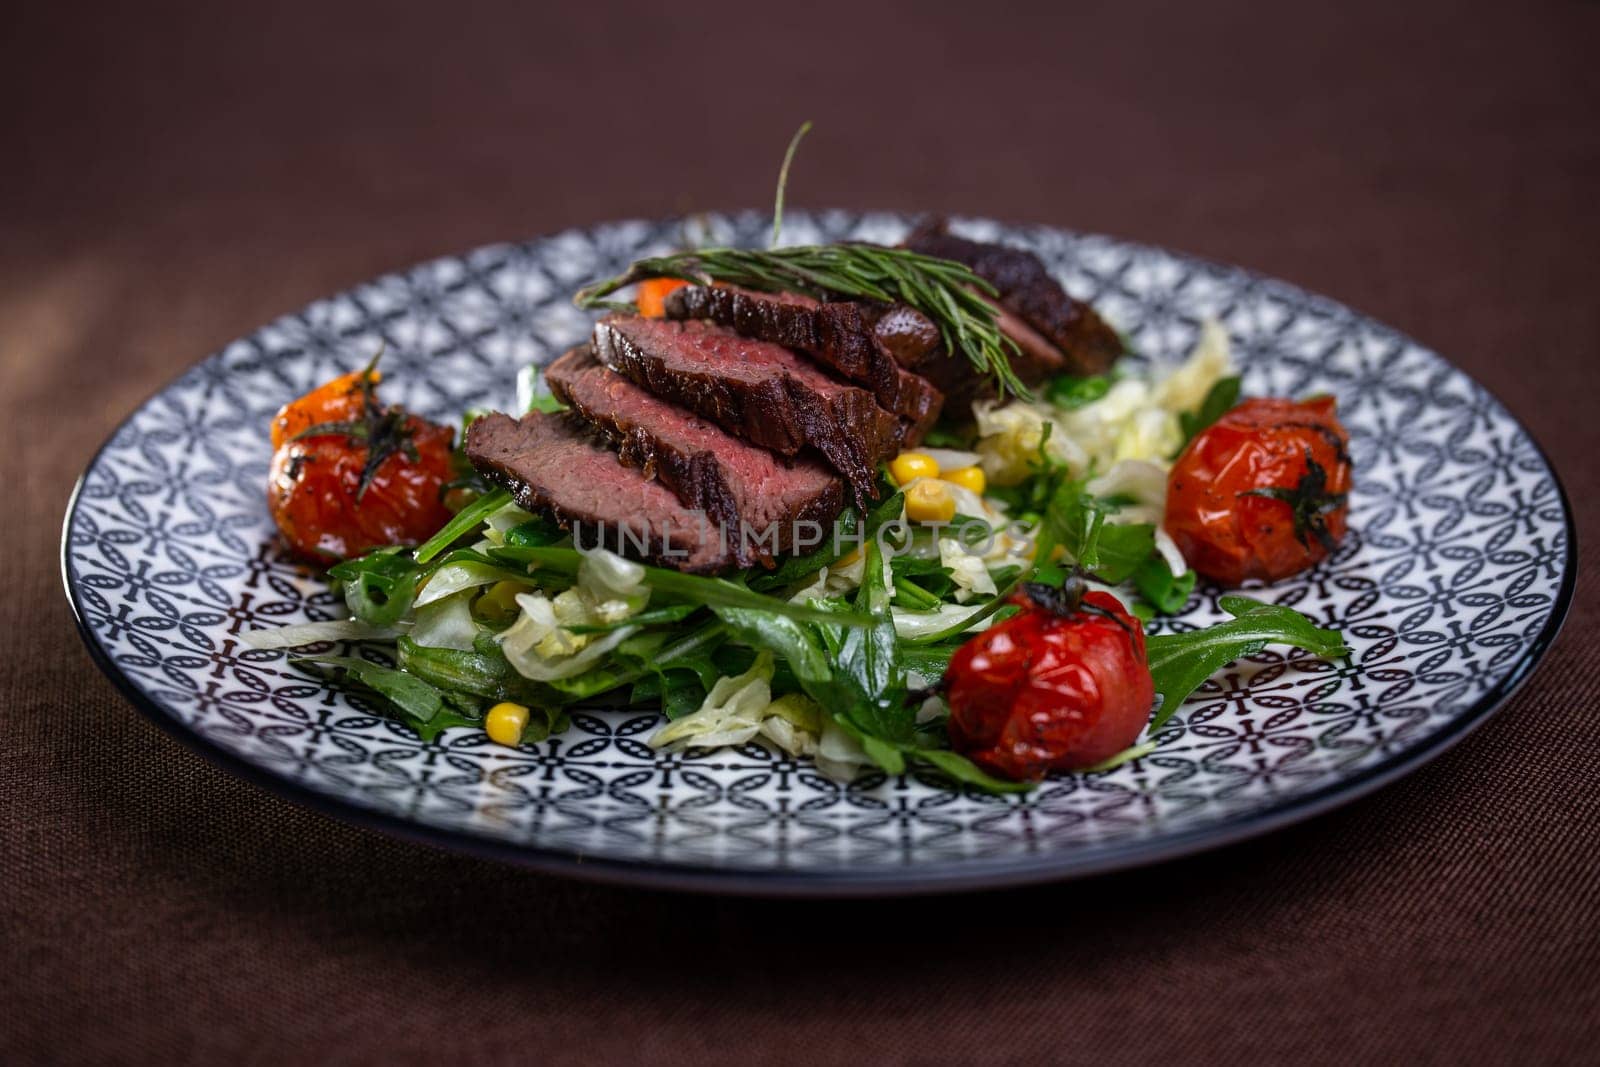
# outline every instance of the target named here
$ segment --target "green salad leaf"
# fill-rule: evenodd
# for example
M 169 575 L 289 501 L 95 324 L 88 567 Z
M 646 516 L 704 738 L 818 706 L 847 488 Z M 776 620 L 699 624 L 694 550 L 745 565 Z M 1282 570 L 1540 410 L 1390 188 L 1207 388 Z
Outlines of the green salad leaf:
M 366 689 L 382 698 L 396 713 L 396 717 L 415 731 L 424 742 L 431 742 L 447 727 L 479 724 L 480 720 L 457 713 L 454 705 L 440 689 L 405 671 L 388 667 L 355 657 L 320 656 L 290 659 L 291 664 L 301 667 L 324 667 L 343 673 Z
M 1174 575 L 1164 557 L 1153 553 L 1133 572 L 1132 580 L 1140 595 L 1160 614 L 1175 614 L 1183 609 L 1196 584 L 1197 575 L 1191 568 L 1180 575 Z
M 1195 689 L 1228 663 L 1259 651 L 1270 643 L 1293 645 L 1325 660 L 1349 654 L 1339 631 L 1317 627 L 1309 618 L 1289 607 L 1265 604 L 1245 596 L 1223 596 L 1219 606 L 1235 618 L 1201 630 L 1153 636 L 1147 639 L 1147 659 L 1161 703 L 1148 728 L 1153 732 L 1165 724 Z
M 460 511 L 435 534 L 415 550 L 414 557 L 416 562 L 425 564 L 446 550 L 460 538 L 478 527 L 492 514 L 512 502 L 510 494 L 504 489 L 496 488 L 478 497 Z
M 1055 406 L 1067 410 L 1076 409 L 1103 398 L 1110 390 L 1111 382 L 1108 377 L 1101 375 L 1082 377 L 1063 375 L 1050 380 L 1044 388 L 1045 397 Z
M 1241 377 L 1231 376 L 1217 380 L 1208 391 L 1199 408 L 1192 412 L 1183 412 L 1178 417 L 1184 440 L 1183 448 L 1196 436 L 1214 423 L 1238 402 L 1241 390 Z
M 345 600 L 352 615 L 360 621 L 376 627 L 389 627 L 401 619 L 410 610 L 422 571 L 413 559 L 400 548 L 390 547 L 374 551 L 364 556 L 342 562 L 329 569 L 329 575 L 342 583 Z
M 863 522 L 861 514 L 854 508 L 847 508 L 836 521 L 835 528 L 818 548 L 808 553 L 787 558 L 771 571 L 756 575 L 750 579 L 750 588 L 760 592 L 770 592 L 810 579 L 824 566 L 829 566 L 875 537 L 883 526 L 899 518 L 903 508 L 904 494 L 897 489 L 893 489 L 868 511 Z

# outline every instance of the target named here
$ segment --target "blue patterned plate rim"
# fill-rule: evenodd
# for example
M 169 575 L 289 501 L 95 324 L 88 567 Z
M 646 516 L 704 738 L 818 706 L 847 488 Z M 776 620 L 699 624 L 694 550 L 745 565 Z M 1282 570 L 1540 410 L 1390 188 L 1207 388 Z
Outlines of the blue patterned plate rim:
M 411 841 L 559 875 L 630 886 L 773 897 L 863 897 L 984 890 L 1063 880 L 1151 864 L 1243 841 L 1347 804 L 1415 770 L 1458 742 L 1508 701 L 1529 678 L 1558 635 L 1574 599 L 1577 564 L 1576 529 L 1568 494 L 1542 445 L 1496 400 L 1502 414 L 1524 437 L 1550 477 L 1560 507 L 1565 544 L 1560 582 L 1545 623 L 1514 665 L 1471 705 L 1412 743 L 1377 762 L 1271 807 L 1151 838 L 1112 841 L 1016 858 L 922 861 L 900 866 L 758 868 L 595 855 L 576 849 L 520 843 L 468 828 L 441 826 L 388 813 L 294 781 L 223 746 L 184 723 L 115 661 L 88 618 L 69 542 L 87 481 L 113 444 L 138 417 L 200 367 L 222 360 L 222 351 L 200 361 L 149 395 L 102 441 L 75 484 L 64 515 L 61 549 L 62 580 L 78 631 L 93 662 L 135 708 L 182 745 L 221 768 L 279 796 L 338 819 Z M 1367 322 L 1411 346 L 1412 340 L 1334 301 L 1252 272 L 1161 247 L 1050 227 L 1021 225 L 1020 229 L 1057 234 L 1079 241 L 1101 243 L 1232 276 Z M 631 226 L 668 227 L 684 220 L 621 220 L 531 239 L 520 246 L 492 246 L 428 261 L 401 273 L 405 276 L 501 247 L 529 247 L 575 233 L 590 234 Z M 1431 350 L 1424 351 L 1492 400 L 1493 393 Z M 791 226 L 845 212 L 789 212 Z M 750 212 L 717 218 L 761 226 L 765 217 Z M 360 291 L 359 287 L 328 300 L 336 300 Z

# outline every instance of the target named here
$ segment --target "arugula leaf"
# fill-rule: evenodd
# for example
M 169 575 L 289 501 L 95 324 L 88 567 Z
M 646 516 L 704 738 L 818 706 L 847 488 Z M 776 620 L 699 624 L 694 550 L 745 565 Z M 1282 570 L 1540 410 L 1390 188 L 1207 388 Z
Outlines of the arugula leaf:
M 1123 750 L 1098 763 L 1082 769 L 1079 773 L 1086 774 L 1104 773 L 1150 754 L 1156 750 L 1157 744 L 1153 741 L 1146 741 Z
M 1097 542 L 1093 546 L 1093 564 L 1080 560 L 1107 584 L 1118 584 L 1131 578 L 1147 562 L 1153 559 L 1165 565 L 1164 561 L 1155 555 L 1154 528 L 1153 524 L 1125 524 L 1105 523 L 1099 527 Z
M 516 547 L 541 547 L 555 544 L 566 537 L 566 533 L 554 522 L 542 516 L 535 517 L 507 531 L 504 536 L 504 544 Z
M 1109 506 L 1089 494 L 1084 479 L 1063 479 L 1052 493 L 1036 535 L 1035 557 L 1042 571 L 1058 544 L 1083 567 L 1108 584 L 1118 584 L 1131 578 L 1155 553 L 1155 527 L 1149 523 L 1127 524 L 1108 522 Z
M 1184 412 L 1179 415 L 1180 427 L 1184 436 L 1184 448 L 1196 436 L 1214 423 L 1238 402 L 1241 389 L 1241 380 L 1237 375 L 1220 379 L 1209 389 L 1199 408 L 1193 412 Z
M 673 640 L 663 631 L 633 635 L 618 646 L 607 661 L 575 677 L 547 683 L 564 694 L 567 703 L 592 697 L 626 685 L 649 693 L 656 684 L 662 693 L 677 683 L 676 672 L 689 672 L 703 689 L 709 689 L 722 674 L 710 657 L 728 637 L 728 627 L 719 620 L 711 620 Z
M 582 554 L 571 546 L 547 545 L 515 545 L 507 544 L 487 549 L 487 554 L 494 562 L 525 567 L 534 567 L 570 576 L 576 575 L 582 562 Z
M 649 610 L 611 622 L 592 624 L 572 624 L 564 625 L 564 629 L 573 634 L 595 634 L 606 633 L 625 626 L 647 626 L 678 622 L 701 610 L 700 605 L 687 603 Z
M 1160 614 L 1174 614 L 1182 610 L 1194 588 L 1197 580 L 1197 575 L 1192 569 L 1185 571 L 1182 575 L 1174 576 L 1165 558 L 1157 554 L 1152 554 L 1133 573 L 1133 581 L 1141 596 Z
M 422 569 L 397 546 L 376 550 L 364 556 L 340 563 L 329 570 L 329 575 L 342 583 L 346 604 L 353 615 L 362 622 L 378 627 L 389 627 L 403 617 L 412 606 Z
M 898 657 L 898 639 L 892 619 L 881 553 L 875 540 L 868 542 L 863 580 L 856 597 L 855 609 L 874 620 L 871 625 L 850 628 L 841 636 L 834 664 L 836 679 L 848 685 L 856 699 L 841 710 L 837 704 L 818 702 L 844 716 L 871 738 L 903 744 L 914 739 L 914 714 L 906 705 L 906 685 Z
M 928 447 L 964 450 L 972 443 L 971 433 L 960 433 L 942 422 L 930 430 L 924 437 L 923 444 Z
M 1051 380 L 1044 388 L 1045 396 L 1054 406 L 1067 410 L 1079 408 L 1102 398 L 1109 392 L 1111 380 L 1104 376 L 1077 377 L 1070 375 L 1062 375 Z
M 326 667 L 343 673 L 383 699 L 392 707 L 400 721 L 414 730 L 424 742 L 432 742 L 443 729 L 460 725 L 478 725 L 478 720 L 461 715 L 447 705 L 446 695 L 430 684 L 402 670 L 387 667 L 354 657 L 322 656 L 290 659 L 291 664 L 300 667 Z
M 1242 596 L 1223 596 L 1218 604 L 1235 618 L 1198 631 L 1153 636 L 1147 639 L 1147 659 L 1157 692 L 1163 700 L 1148 729 L 1155 732 L 1173 716 L 1182 702 L 1216 671 L 1242 657 L 1253 654 L 1270 643 L 1290 644 L 1320 658 L 1333 658 L 1349 654 L 1339 631 L 1320 628 L 1305 616 L 1291 608 L 1267 604 Z
M 872 539 L 884 525 L 900 516 L 904 500 L 904 493 L 896 488 L 871 508 L 863 519 L 859 512 L 852 508 L 846 509 L 836 521 L 835 528 L 819 548 L 807 554 L 788 558 L 772 571 L 756 575 L 750 582 L 750 587 L 758 591 L 769 591 L 791 585 L 811 577 L 824 566 L 829 566 L 854 551 L 867 540 Z
M 840 695 L 834 688 L 833 670 L 820 639 L 805 626 L 791 617 L 758 609 L 714 606 L 712 610 L 737 636 L 755 646 L 769 650 L 788 663 L 802 689 L 825 707 L 836 706 Z
M 484 494 L 461 510 L 435 534 L 415 550 L 414 557 L 416 562 L 425 564 L 444 551 L 459 538 L 473 530 L 492 514 L 511 502 L 511 494 L 500 487 Z
M 914 759 L 931 765 L 959 782 L 969 784 L 993 793 L 1014 793 L 1031 791 L 1036 783 L 1012 781 L 999 778 L 989 774 L 966 757 L 946 749 L 918 748 L 913 754 Z
M 956 589 L 951 569 L 942 565 L 938 559 L 922 559 L 911 556 L 897 556 L 889 562 L 901 606 L 916 609 L 937 607 Z
M 695 712 L 703 704 L 708 691 L 692 673 L 677 671 L 662 675 L 660 698 L 662 713 L 670 720 L 676 719 Z
M 654 591 L 682 599 L 696 606 L 712 607 L 743 607 L 786 615 L 799 620 L 837 622 L 842 621 L 837 614 L 792 604 L 778 598 L 760 593 L 728 579 L 705 577 L 647 565 L 643 570 L 643 583 Z M 577 574 L 583 556 L 575 547 L 507 545 L 489 550 L 488 555 L 497 562 L 529 565 L 569 575 Z M 847 620 L 851 625 L 861 625 L 865 619 L 851 618 Z
M 1007 608 L 1007 600 L 1021 579 L 1023 573 L 1019 572 L 1008 581 L 998 585 L 996 594 L 981 604 L 975 606 L 973 611 L 945 628 L 936 632 L 906 639 L 905 643 L 919 645 L 937 645 L 959 637 L 977 623 Z
M 960 642 L 936 645 L 924 645 L 902 640 L 899 651 L 902 666 L 908 672 L 913 672 L 931 686 L 938 686 L 947 670 L 951 658 L 960 646 Z
M 858 617 L 842 617 L 837 614 L 790 603 L 775 597 L 759 593 L 727 579 L 710 578 L 657 568 L 646 567 L 644 581 L 652 590 L 677 596 L 714 609 L 721 607 L 744 607 L 786 616 L 795 620 L 818 622 L 842 622 L 855 627 L 867 621 Z

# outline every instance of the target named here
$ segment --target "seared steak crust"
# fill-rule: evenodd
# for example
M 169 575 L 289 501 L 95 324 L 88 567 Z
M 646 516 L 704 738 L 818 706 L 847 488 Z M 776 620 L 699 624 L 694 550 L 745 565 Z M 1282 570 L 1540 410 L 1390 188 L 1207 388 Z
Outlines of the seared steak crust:
M 865 390 L 841 383 L 798 355 L 774 343 L 745 338 L 705 321 L 680 322 L 612 315 L 596 324 L 593 345 L 599 360 L 658 397 L 694 411 L 745 440 L 792 458 L 808 447 L 818 450 L 849 483 L 855 503 L 862 505 L 876 496 L 874 471 L 878 463 L 896 454 L 899 446 L 899 422 Z
M 710 320 L 743 336 L 795 349 L 871 390 L 881 407 L 901 418 L 901 446 L 918 444 L 937 417 L 944 401 L 935 385 L 908 370 L 940 351 L 941 339 L 936 326 L 919 312 L 907 306 L 858 301 L 822 302 L 800 294 L 757 292 L 730 286 L 688 286 L 669 293 L 664 310 L 674 320 Z
M 1118 358 L 1124 347 L 1116 332 L 1088 305 L 1069 296 L 1033 253 L 1014 247 L 973 241 L 949 233 L 942 219 L 919 226 L 906 240 L 903 246 L 920 253 L 961 262 L 996 288 L 1000 302 L 1057 349 L 1064 360 L 1061 370 L 1078 375 L 1101 374 Z
M 686 508 L 671 491 L 635 468 L 624 466 L 617 455 L 592 439 L 586 426 L 569 416 L 532 411 L 518 420 L 497 412 L 474 421 L 466 435 L 466 454 L 475 467 L 492 481 L 508 489 L 521 507 L 547 513 L 573 532 L 575 541 L 588 548 L 596 545 L 686 571 L 704 573 L 724 569 L 736 563 L 719 527 L 703 513 Z
M 553 394 L 618 447 L 622 461 L 667 485 L 685 506 L 703 510 L 724 530 L 731 550 L 741 565 L 770 562 L 772 554 L 789 550 L 800 522 L 827 528 L 844 507 L 843 484 L 826 465 L 806 455 L 789 464 L 767 450 L 738 439 L 712 423 L 656 397 L 600 363 L 587 343 L 566 353 L 547 368 L 545 378 Z

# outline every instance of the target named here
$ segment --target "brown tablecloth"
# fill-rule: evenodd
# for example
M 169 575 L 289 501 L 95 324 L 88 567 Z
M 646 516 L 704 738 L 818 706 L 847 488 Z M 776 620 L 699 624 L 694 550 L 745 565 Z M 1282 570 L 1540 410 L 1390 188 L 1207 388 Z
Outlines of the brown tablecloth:
M 755 1061 L 1165 1060 L 1253 1056 L 1309 1061 L 1594 1060 L 1600 1029 L 1595 533 L 1600 514 L 1595 247 L 1600 236 L 1600 6 L 1306 5 L 1195 4 L 1164 11 L 1058 4 L 1030 13 L 984 5 L 800 6 L 775 19 L 756 6 L 658 5 L 632 13 L 458 5 L 122 6 L 93 16 L 69 5 L 26 5 L 0 37 L 0 560 L 0 633 L 6 652 L 0 734 L 0 1060 L 197 1061 L 484 1059 Z M 1565 635 L 1522 693 L 1467 741 L 1401 783 L 1307 824 L 1206 856 L 1098 880 L 998 894 L 898 902 L 784 903 L 684 896 L 581 885 L 401 843 L 308 812 L 211 768 L 140 717 L 89 664 L 61 595 L 56 559 L 59 524 L 73 479 L 117 420 L 191 361 L 308 300 L 431 255 L 605 218 L 766 203 L 784 142 L 801 118 L 818 121 L 792 175 L 793 203 L 973 212 L 1113 233 L 1245 265 L 1331 295 L 1405 330 L 1483 379 L 1543 440 L 1574 498 L 1587 568 Z

